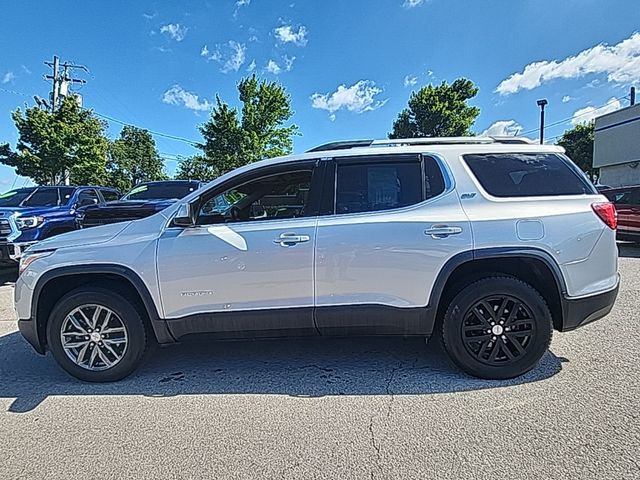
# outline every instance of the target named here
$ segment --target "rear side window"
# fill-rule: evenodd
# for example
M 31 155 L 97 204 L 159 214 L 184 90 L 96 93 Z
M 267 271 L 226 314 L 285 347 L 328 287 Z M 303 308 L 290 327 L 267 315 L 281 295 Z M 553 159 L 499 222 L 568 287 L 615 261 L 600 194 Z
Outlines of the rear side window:
M 462 156 L 465 161 L 484 189 L 490 194 L 496 197 L 516 197 L 597 194 L 595 188 L 577 168 L 558 154 L 536 153 L 509 153 L 507 154 L 471 154 Z
M 445 181 L 441 170 L 436 161 L 431 157 L 424 157 L 425 179 L 425 187 L 426 199 L 430 199 L 439 195 L 445 191 Z
M 423 188 L 421 166 L 419 162 L 395 162 L 389 163 L 352 164 L 338 165 L 337 171 L 336 214 L 377 211 L 403 207 L 421 202 Z
M 119 199 L 119 195 L 116 191 L 112 190 L 101 189 L 101 193 L 103 197 L 106 202 L 116 201 Z

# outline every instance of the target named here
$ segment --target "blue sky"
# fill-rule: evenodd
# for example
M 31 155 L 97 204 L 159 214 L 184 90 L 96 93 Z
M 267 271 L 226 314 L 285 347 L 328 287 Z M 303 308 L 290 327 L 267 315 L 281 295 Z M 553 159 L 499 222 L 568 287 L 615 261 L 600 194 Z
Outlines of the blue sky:
M 88 82 L 79 90 L 86 106 L 103 115 L 155 131 L 199 141 L 198 125 L 205 121 L 216 93 L 231 104 L 237 103 L 236 83 L 252 70 L 264 78 L 281 82 L 291 95 L 295 122 L 303 134 L 295 139 L 296 153 L 330 140 L 386 137 L 398 112 L 405 106 L 411 90 L 429 83 L 450 82 L 462 76 L 472 79 L 481 89 L 473 103 L 483 111 L 475 126 L 476 132 L 511 133 L 518 131 L 538 136 L 538 98 L 548 98 L 548 124 L 561 123 L 548 129 L 548 136 L 554 138 L 574 123 L 626 105 L 629 86 L 640 82 L 640 12 L 636 0 L 322 0 L 247 0 L 169 1 L 3 1 L 0 35 L 0 142 L 16 143 L 17 135 L 9 114 L 18 107 L 31 106 L 33 94 L 46 97 L 51 86 L 41 78 L 48 68 L 42 63 L 57 54 L 61 59 L 86 65 L 91 73 L 79 75 Z M 174 171 L 176 156 L 196 153 L 190 144 L 156 136 L 157 147 L 167 159 L 168 172 Z M 26 183 L 9 168 L 0 165 L 0 191 Z M 110 120 L 108 134 L 115 139 L 122 125 Z

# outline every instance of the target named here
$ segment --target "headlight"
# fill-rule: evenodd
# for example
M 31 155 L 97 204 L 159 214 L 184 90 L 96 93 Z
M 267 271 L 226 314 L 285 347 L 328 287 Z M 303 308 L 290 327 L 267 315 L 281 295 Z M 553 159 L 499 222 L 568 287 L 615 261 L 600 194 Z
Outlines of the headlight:
M 15 220 L 16 225 L 20 230 L 24 230 L 37 227 L 44 222 L 44 218 L 40 216 L 32 216 L 28 217 L 16 217 Z
M 19 265 L 19 275 L 23 273 L 33 262 L 41 258 L 51 255 L 55 251 L 52 250 L 48 251 L 30 253 L 26 253 L 21 257 Z

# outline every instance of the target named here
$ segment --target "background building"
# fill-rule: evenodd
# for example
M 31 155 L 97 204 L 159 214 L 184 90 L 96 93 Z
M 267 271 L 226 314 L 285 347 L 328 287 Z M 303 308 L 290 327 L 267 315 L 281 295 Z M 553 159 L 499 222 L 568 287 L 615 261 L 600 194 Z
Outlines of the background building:
M 613 187 L 640 184 L 640 103 L 596 118 L 595 123 L 594 155 L 593 166 L 600 169 L 599 183 Z

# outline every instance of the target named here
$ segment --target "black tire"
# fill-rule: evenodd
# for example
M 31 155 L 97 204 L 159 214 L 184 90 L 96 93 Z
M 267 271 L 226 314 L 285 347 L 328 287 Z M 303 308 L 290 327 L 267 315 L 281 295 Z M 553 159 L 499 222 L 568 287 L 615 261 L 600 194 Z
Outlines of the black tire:
M 146 352 L 148 343 L 148 333 L 141 313 L 133 302 L 120 294 L 97 286 L 86 286 L 74 290 L 62 297 L 51 311 L 46 329 L 48 346 L 59 365 L 69 374 L 81 380 L 89 382 L 110 382 L 122 379 L 132 373 L 140 363 Z M 67 316 L 77 308 L 84 305 L 97 305 L 107 308 L 113 312 L 125 329 L 126 343 L 120 359 L 109 369 L 104 363 L 101 370 L 92 370 L 79 365 L 70 358 L 63 347 L 61 336 L 64 323 Z M 92 343 L 90 349 L 96 345 Z
M 553 329 L 551 312 L 542 296 L 531 286 L 512 277 L 497 276 L 484 278 L 466 286 L 455 296 L 449 305 L 442 323 L 442 335 L 444 346 L 454 363 L 466 372 L 474 376 L 487 379 L 507 379 L 519 376 L 535 367 L 550 345 Z

